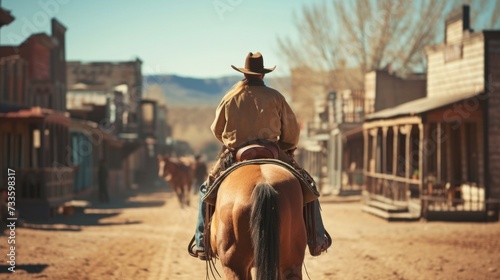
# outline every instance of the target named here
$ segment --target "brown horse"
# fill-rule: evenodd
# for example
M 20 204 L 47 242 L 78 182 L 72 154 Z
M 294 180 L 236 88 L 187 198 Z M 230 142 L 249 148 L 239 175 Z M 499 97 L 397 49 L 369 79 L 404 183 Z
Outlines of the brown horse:
M 302 266 L 304 258 L 306 245 L 306 229 L 303 217 L 303 198 L 301 186 L 297 178 L 283 167 L 271 164 L 249 165 L 240 167 L 227 176 L 220 186 L 217 197 L 216 205 L 210 228 L 211 251 L 220 258 L 226 279 L 251 279 L 251 269 L 255 266 L 257 279 L 302 279 Z
M 167 155 L 162 156 L 158 154 L 158 172 L 159 170 L 158 176 L 162 178 L 169 183 L 175 192 L 182 207 L 190 205 L 190 189 L 193 183 L 194 175 L 194 161 L 189 158 L 184 157 L 180 158 L 176 157 L 171 157 Z

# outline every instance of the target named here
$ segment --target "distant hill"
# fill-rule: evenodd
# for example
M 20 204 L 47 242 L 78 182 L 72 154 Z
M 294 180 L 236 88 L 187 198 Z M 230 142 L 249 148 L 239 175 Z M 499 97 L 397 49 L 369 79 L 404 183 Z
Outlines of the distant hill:
M 223 96 L 235 83 L 243 78 L 241 75 L 229 76 L 218 78 L 199 78 L 183 77 L 175 75 L 145 75 L 143 79 L 143 86 L 146 93 L 150 88 L 155 88 L 163 93 L 165 102 L 169 108 L 176 107 L 211 106 L 217 106 Z M 284 78 L 266 77 L 266 82 L 271 86 L 279 90 L 286 95 L 289 88 L 290 83 L 288 78 Z
M 143 77 L 144 97 L 158 100 L 159 103 L 165 104 L 168 108 L 168 113 L 167 120 L 172 127 L 173 131 L 173 138 L 178 140 L 187 141 L 195 152 L 205 154 L 212 160 L 217 154 L 221 145 L 215 138 L 210 130 L 210 126 L 214 118 L 216 107 L 225 93 L 238 81 L 244 77 L 240 76 L 230 76 L 219 78 L 205 79 L 185 77 L 173 75 L 147 75 Z M 266 77 L 266 84 L 277 89 L 286 96 L 290 86 L 289 78 Z
M 167 107 L 177 107 L 210 106 L 216 106 L 226 91 L 230 89 L 232 85 L 242 78 L 238 76 L 231 76 L 219 78 L 202 79 L 196 78 L 184 77 L 173 75 L 152 75 L 148 76 L 144 76 L 143 85 L 145 90 L 152 86 L 158 86 L 162 91 L 166 98 Z

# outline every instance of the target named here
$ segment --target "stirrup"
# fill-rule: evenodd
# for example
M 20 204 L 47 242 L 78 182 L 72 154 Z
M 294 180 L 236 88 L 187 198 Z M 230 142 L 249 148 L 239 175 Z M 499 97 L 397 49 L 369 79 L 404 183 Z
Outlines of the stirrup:
M 204 261 L 208 261 L 211 260 L 211 257 L 207 255 L 205 251 L 198 250 L 196 249 L 197 247 L 195 243 L 195 236 L 193 236 L 193 237 L 189 243 L 188 246 L 188 251 L 189 255 L 195 258 L 197 258 Z
M 329 248 L 331 247 L 332 243 L 332 239 L 330 235 L 326 229 L 325 230 L 326 246 L 325 251 Z
M 188 251 L 189 255 L 193 257 L 198 258 L 198 254 L 196 249 L 195 238 L 195 237 L 194 234 L 191 240 L 188 245 Z
M 323 244 L 315 246 L 316 247 L 309 247 L 309 251 L 312 256 L 320 256 L 322 253 L 327 251 L 332 244 L 332 240 L 331 237 L 327 231 L 325 229 L 325 234 L 324 236 L 325 240 Z

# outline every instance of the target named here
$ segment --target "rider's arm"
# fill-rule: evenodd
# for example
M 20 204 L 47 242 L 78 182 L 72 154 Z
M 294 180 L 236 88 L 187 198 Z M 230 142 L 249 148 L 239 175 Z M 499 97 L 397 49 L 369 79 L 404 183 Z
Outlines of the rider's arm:
M 223 134 L 226 122 L 226 118 L 225 113 L 226 115 L 225 104 L 226 104 L 225 100 L 222 100 L 222 101 L 218 106 L 216 110 L 215 118 L 211 126 L 211 129 L 214 135 L 218 140 L 222 142 L 222 134 Z
M 288 103 L 283 98 L 283 102 L 281 116 L 281 133 L 279 141 L 279 147 L 285 151 L 292 150 L 296 148 L 299 140 L 300 132 L 300 127 L 297 120 L 295 115 Z

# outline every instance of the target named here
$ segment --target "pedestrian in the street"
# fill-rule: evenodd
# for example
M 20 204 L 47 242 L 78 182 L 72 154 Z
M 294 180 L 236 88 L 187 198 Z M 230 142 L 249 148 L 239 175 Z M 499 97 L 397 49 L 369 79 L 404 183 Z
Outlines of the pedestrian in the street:
M 109 202 L 108 183 L 108 168 L 107 168 L 105 159 L 101 159 L 99 163 L 98 174 L 99 194 L 99 198 L 100 202 L 107 203 Z

